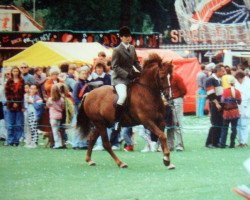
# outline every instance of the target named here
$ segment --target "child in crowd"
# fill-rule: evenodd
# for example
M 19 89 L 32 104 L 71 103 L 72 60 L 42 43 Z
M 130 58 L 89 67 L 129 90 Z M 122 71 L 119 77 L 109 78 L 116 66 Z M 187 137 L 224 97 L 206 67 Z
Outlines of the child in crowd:
M 47 106 L 49 109 L 50 118 L 50 122 L 52 129 L 54 140 L 54 149 L 61 149 L 63 148 L 62 143 L 62 137 L 59 131 L 60 126 L 62 118 L 63 118 L 63 113 L 65 105 L 65 101 L 61 94 L 60 90 L 57 84 L 54 84 L 51 89 L 51 98 L 50 96 L 47 102 Z
M 109 74 L 105 73 L 106 64 L 102 61 L 101 62 L 100 60 L 96 62 L 95 70 L 96 71 L 91 74 L 91 75 L 94 81 L 92 82 L 97 83 L 95 84 L 99 86 L 106 85 L 111 85 L 111 76 Z
M 29 89 L 29 95 L 26 96 L 27 99 L 24 101 L 26 101 L 28 105 L 27 106 L 28 124 L 29 130 L 27 134 L 27 138 L 26 147 L 31 148 L 36 148 L 38 144 L 38 132 L 37 127 L 38 121 L 42 114 L 43 110 L 43 102 L 42 98 L 38 95 L 38 86 L 34 84 L 32 84 Z
M 73 91 L 73 97 L 75 105 L 75 115 L 73 121 L 73 126 L 77 125 L 76 124 L 76 117 L 78 113 L 79 105 L 84 95 L 85 94 L 90 91 L 88 86 L 89 80 L 88 82 L 88 78 L 90 74 L 90 69 L 88 66 L 84 66 L 79 69 L 79 71 L 78 80 L 75 85 Z M 87 148 L 87 143 L 86 139 L 81 139 L 79 131 L 77 129 L 74 134 L 72 144 L 73 149 L 82 149 Z
M 241 95 L 239 91 L 240 90 L 235 89 L 234 85 L 235 83 L 235 79 L 232 75 L 228 75 L 228 83 L 231 87 L 229 88 L 224 89 L 222 97 L 222 103 L 224 104 L 223 113 L 223 126 L 221 134 L 221 138 L 220 145 L 221 143 L 221 148 L 225 148 L 226 146 L 227 136 L 229 124 L 231 123 L 231 127 L 232 131 L 230 139 L 231 140 L 229 148 L 234 148 L 235 146 L 235 140 L 237 133 L 237 123 L 240 116 L 238 105 L 239 104 L 241 103 Z
M 68 134 L 66 129 L 70 128 L 72 121 L 72 120 L 74 116 L 74 107 L 73 100 L 71 96 L 68 88 L 66 84 L 62 83 L 57 83 L 59 90 L 61 94 L 61 96 L 64 100 L 65 104 L 62 116 L 63 116 L 61 121 L 60 128 L 61 129 L 59 129 L 62 136 L 62 144 L 63 148 L 67 148 L 66 145 L 67 143 L 71 143 L 68 140 Z
M 88 66 L 84 66 L 79 69 L 79 73 L 78 80 L 75 85 L 73 91 L 73 97 L 75 105 L 75 111 L 78 111 L 78 107 L 85 93 L 89 92 L 88 83 L 88 78 L 90 74 L 90 68 Z
M 35 84 L 37 85 L 38 89 L 38 93 L 40 97 L 44 100 L 46 100 L 47 99 L 45 89 L 44 84 L 47 79 L 46 75 L 47 74 L 43 73 L 43 69 L 40 67 L 38 67 L 34 69 L 34 76 Z
M 28 124 L 28 111 L 27 113 L 28 106 L 28 102 L 30 94 L 30 85 L 26 83 L 24 87 L 25 94 L 24 95 L 24 127 L 25 143 L 26 145 L 30 145 L 31 143 L 31 137 L 30 137 L 31 135 L 30 130 Z

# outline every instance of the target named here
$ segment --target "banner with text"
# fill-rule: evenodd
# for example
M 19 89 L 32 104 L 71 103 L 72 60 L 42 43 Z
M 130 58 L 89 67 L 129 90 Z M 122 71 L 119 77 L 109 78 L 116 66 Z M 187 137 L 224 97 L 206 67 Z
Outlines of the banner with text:
M 16 48 L 20 47 L 21 48 L 28 47 L 34 44 L 39 41 L 56 42 L 98 42 L 103 45 L 110 47 L 116 47 L 120 42 L 119 36 L 117 32 L 85 32 L 63 31 L 44 31 L 42 32 L 0 32 L 0 48 Z M 159 48 L 159 33 L 148 34 L 144 34 L 136 33 L 132 35 L 132 44 L 139 48 Z

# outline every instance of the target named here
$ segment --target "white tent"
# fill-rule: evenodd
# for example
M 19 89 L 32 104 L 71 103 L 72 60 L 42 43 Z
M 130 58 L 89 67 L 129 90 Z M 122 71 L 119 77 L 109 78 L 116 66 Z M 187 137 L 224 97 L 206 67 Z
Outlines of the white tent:
M 233 57 L 237 57 L 244 58 L 246 61 L 247 59 L 249 64 L 250 62 L 250 52 L 248 51 L 235 51 L 228 50 L 224 51 L 224 57 L 223 64 L 231 67 L 233 66 Z

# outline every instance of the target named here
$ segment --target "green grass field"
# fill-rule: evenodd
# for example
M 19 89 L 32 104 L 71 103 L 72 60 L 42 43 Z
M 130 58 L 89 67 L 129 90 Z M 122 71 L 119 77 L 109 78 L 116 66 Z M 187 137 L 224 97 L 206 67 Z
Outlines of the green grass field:
M 42 146 L 36 149 L 27 149 L 23 147 L 4 147 L 2 142 L 0 145 L 0 199 L 3 200 L 31 200 L 38 199 L 45 200 L 49 199 L 90 200 L 195 200 L 232 200 L 243 199 L 230 191 L 237 185 L 250 183 L 250 175 L 247 173 L 242 164 L 250 155 L 249 147 L 242 149 L 238 148 L 232 149 L 208 149 L 203 146 L 207 135 L 209 124 L 209 118 L 198 119 L 192 116 L 187 116 L 184 122 L 184 130 L 185 152 L 173 152 L 171 155 L 172 161 L 176 166 L 176 170 L 168 170 L 162 163 L 162 153 L 139 153 L 144 145 L 143 141 L 137 136 L 137 144 L 135 148 L 135 152 L 131 152 L 118 151 L 116 155 L 130 166 L 126 169 L 119 169 L 111 158 L 107 152 L 94 152 L 93 159 L 98 165 L 94 167 L 89 167 L 84 161 L 86 151 L 76 151 L 71 149 L 65 150 L 57 150 L 47 149 Z

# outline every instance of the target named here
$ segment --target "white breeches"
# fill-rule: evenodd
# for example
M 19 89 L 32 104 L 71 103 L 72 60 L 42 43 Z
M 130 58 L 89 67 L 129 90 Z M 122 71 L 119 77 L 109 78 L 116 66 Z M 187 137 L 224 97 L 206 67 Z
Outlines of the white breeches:
M 124 84 L 117 84 L 115 87 L 116 90 L 118 95 L 118 99 L 117 104 L 122 105 L 123 105 L 127 97 L 127 86 Z

